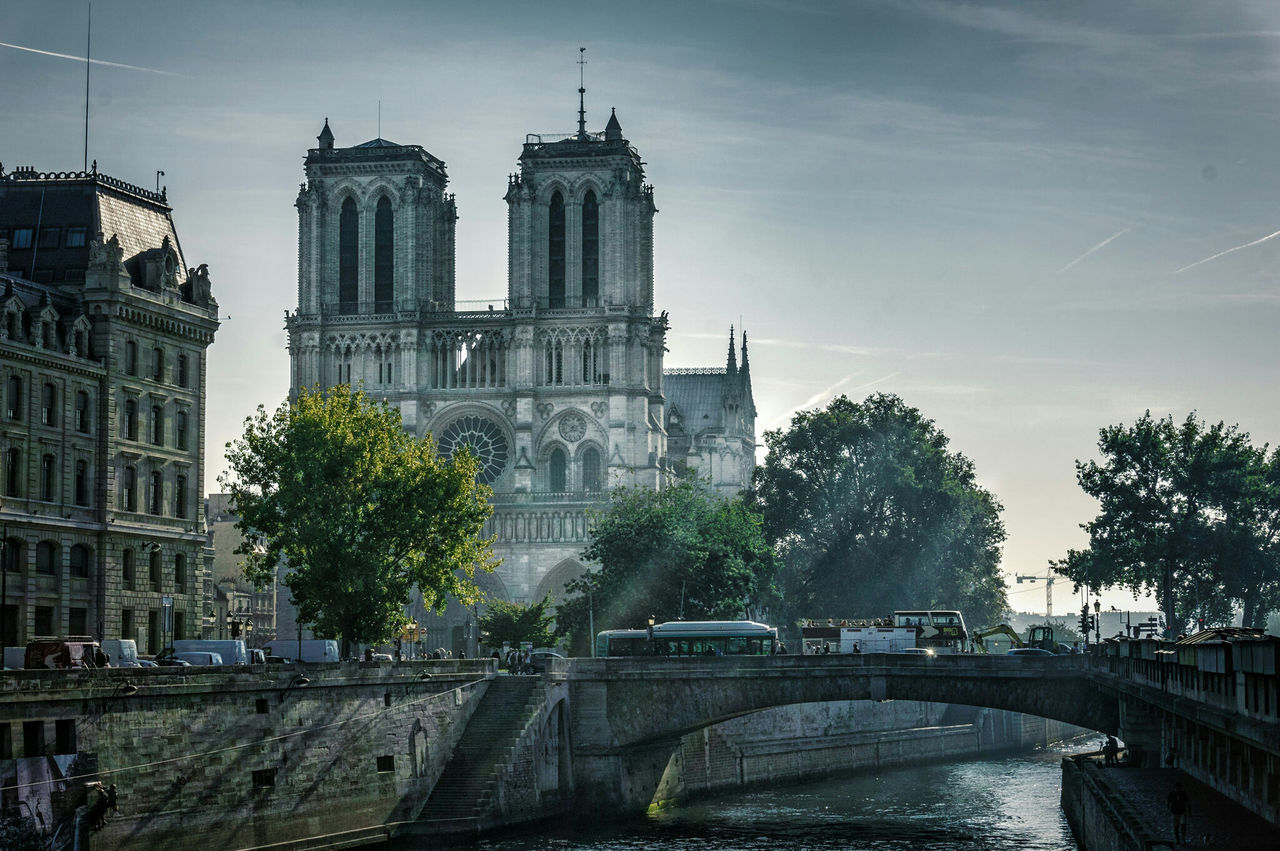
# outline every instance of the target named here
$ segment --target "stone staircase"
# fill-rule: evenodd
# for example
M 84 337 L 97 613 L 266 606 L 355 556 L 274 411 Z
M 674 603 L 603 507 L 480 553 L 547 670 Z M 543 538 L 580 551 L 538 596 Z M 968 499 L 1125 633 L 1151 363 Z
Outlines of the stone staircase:
M 460 832 L 478 829 L 483 816 L 492 808 L 499 774 L 510 762 L 514 749 L 527 722 L 535 713 L 541 700 L 540 677 L 500 675 L 491 681 L 485 694 L 469 722 L 455 750 L 418 817 L 418 821 L 430 823 L 441 832 Z

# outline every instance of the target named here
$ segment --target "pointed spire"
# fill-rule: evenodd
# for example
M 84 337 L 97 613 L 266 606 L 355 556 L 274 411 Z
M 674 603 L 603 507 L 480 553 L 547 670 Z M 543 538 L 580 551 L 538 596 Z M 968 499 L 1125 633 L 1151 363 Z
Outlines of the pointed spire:
M 616 109 L 611 109 L 611 116 L 605 128 L 605 141 L 619 140 L 623 138 L 620 123 L 616 117 Z
M 580 58 L 578 62 L 580 66 L 580 85 L 579 89 L 580 99 L 580 103 L 578 127 L 578 135 L 579 140 L 587 138 L 585 115 L 585 103 L 584 99 L 585 91 L 585 84 L 584 67 L 586 63 L 585 56 L 585 47 L 580 47 Z
M 741 372 L 745 374 L 749 371 L 749 366 L 747 340 L 747 334 L 744 328 L 741 337 Z
M 731 376 L 737 374 L 737 367 L 735 345 L 735 337 L 734 328 L 731 324 L 728 348 L 727 365 L 727 373 Z
M 328 120 L 326 116 L 323 129 L 317 137 L 320 149 L 334 149 L 334 136 L 329 126 Z

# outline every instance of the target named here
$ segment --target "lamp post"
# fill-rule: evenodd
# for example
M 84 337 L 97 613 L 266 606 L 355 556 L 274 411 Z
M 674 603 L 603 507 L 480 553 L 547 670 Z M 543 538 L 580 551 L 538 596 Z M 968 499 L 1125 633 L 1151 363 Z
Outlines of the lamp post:
M 652 614 L 648 617 L 647 630 L 650 647 L 650 651 L 651 655 L 657 655 L 657 648 L 654 634 L 655 618 Z
M 1095 615 L 1094 621 L 1095 631 L 1095 644 L 1101 644 L 1100 633 L 1100 601 L 1095 598 L 1093 604 Z

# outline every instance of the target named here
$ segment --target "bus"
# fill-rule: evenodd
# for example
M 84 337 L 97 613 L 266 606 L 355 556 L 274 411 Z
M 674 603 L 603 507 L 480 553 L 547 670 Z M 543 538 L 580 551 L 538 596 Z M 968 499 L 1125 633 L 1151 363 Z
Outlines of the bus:
M 968 636 L 962 615 L 959 611 L 933 611 L 896 611 L 893 615 L 893 625 L 897 627 L 915 627 L 917 633 L 916 646 L 931 649 L 940 654 L 964 652 Z
M 601 657 L 618 657 L 655 655 L 673 657 L 755 656 L 770 655 L 776 652 L 778 641 L 776 628 L 750 621 L 678 621 L 657 624 L 652 629 L 652 639 L 648 630 L 607 630 L 596 635 L 595 655 Z

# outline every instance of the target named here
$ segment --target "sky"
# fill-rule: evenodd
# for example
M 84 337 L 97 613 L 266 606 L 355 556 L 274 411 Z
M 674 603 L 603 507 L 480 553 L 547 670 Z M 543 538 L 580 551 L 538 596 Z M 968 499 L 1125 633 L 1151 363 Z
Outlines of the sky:
M 655 302 L 671 314 L 668 367 L 723 365 L 730 324 L 748 330 L 759 436 L 839 394 L 895 393 L 933 419 L 1005 507 L 1004 562 L 1015 610 L 1044 610 L 1044 583 L 1014 582 L 1087 542 L 1080 528 L 1098 509 L 1076 483 L 1075 461 L 1095 458 L 1099 428 L 1152 414 L 1238 423 L 1259 444 L 1280 442 L 1280 334 L 1280 5 L 1273 2 L 964 2 L 960 0 L 715 0 L 675 2 L 153 2 L 94 2 L 88 155 L 108 174 L 143 186 L 166 185 L 188 266 L 207 262 L 224 319 L 208 361 L 206 487 L 216 491 L 225 446 L 259 403 L 274 409 L 289 390 L 283 314 L 296 306 L 297 193 L 304 157 L 327 117 L 340 147 L 381 137 L 423 147 L 446 162 L 458 206 L 458 300 L 500 301 L 506 293 L 506 184 L 527 133 L 568 133 L 576 128 L 579 47 L 586 47 L 587 127 L 599 131 L 615 107 L 625 135 L 640 151 L 655 192 Z M 84 164 L 85 0 L 5 0 L 0 18 L 0 163 L 68 171 Z M 1054 615 L 1079 609 L 1066 580 L 1054 586 Z M 1142 606 L 1120 591 L 1103 594 L 1103 605 Z

